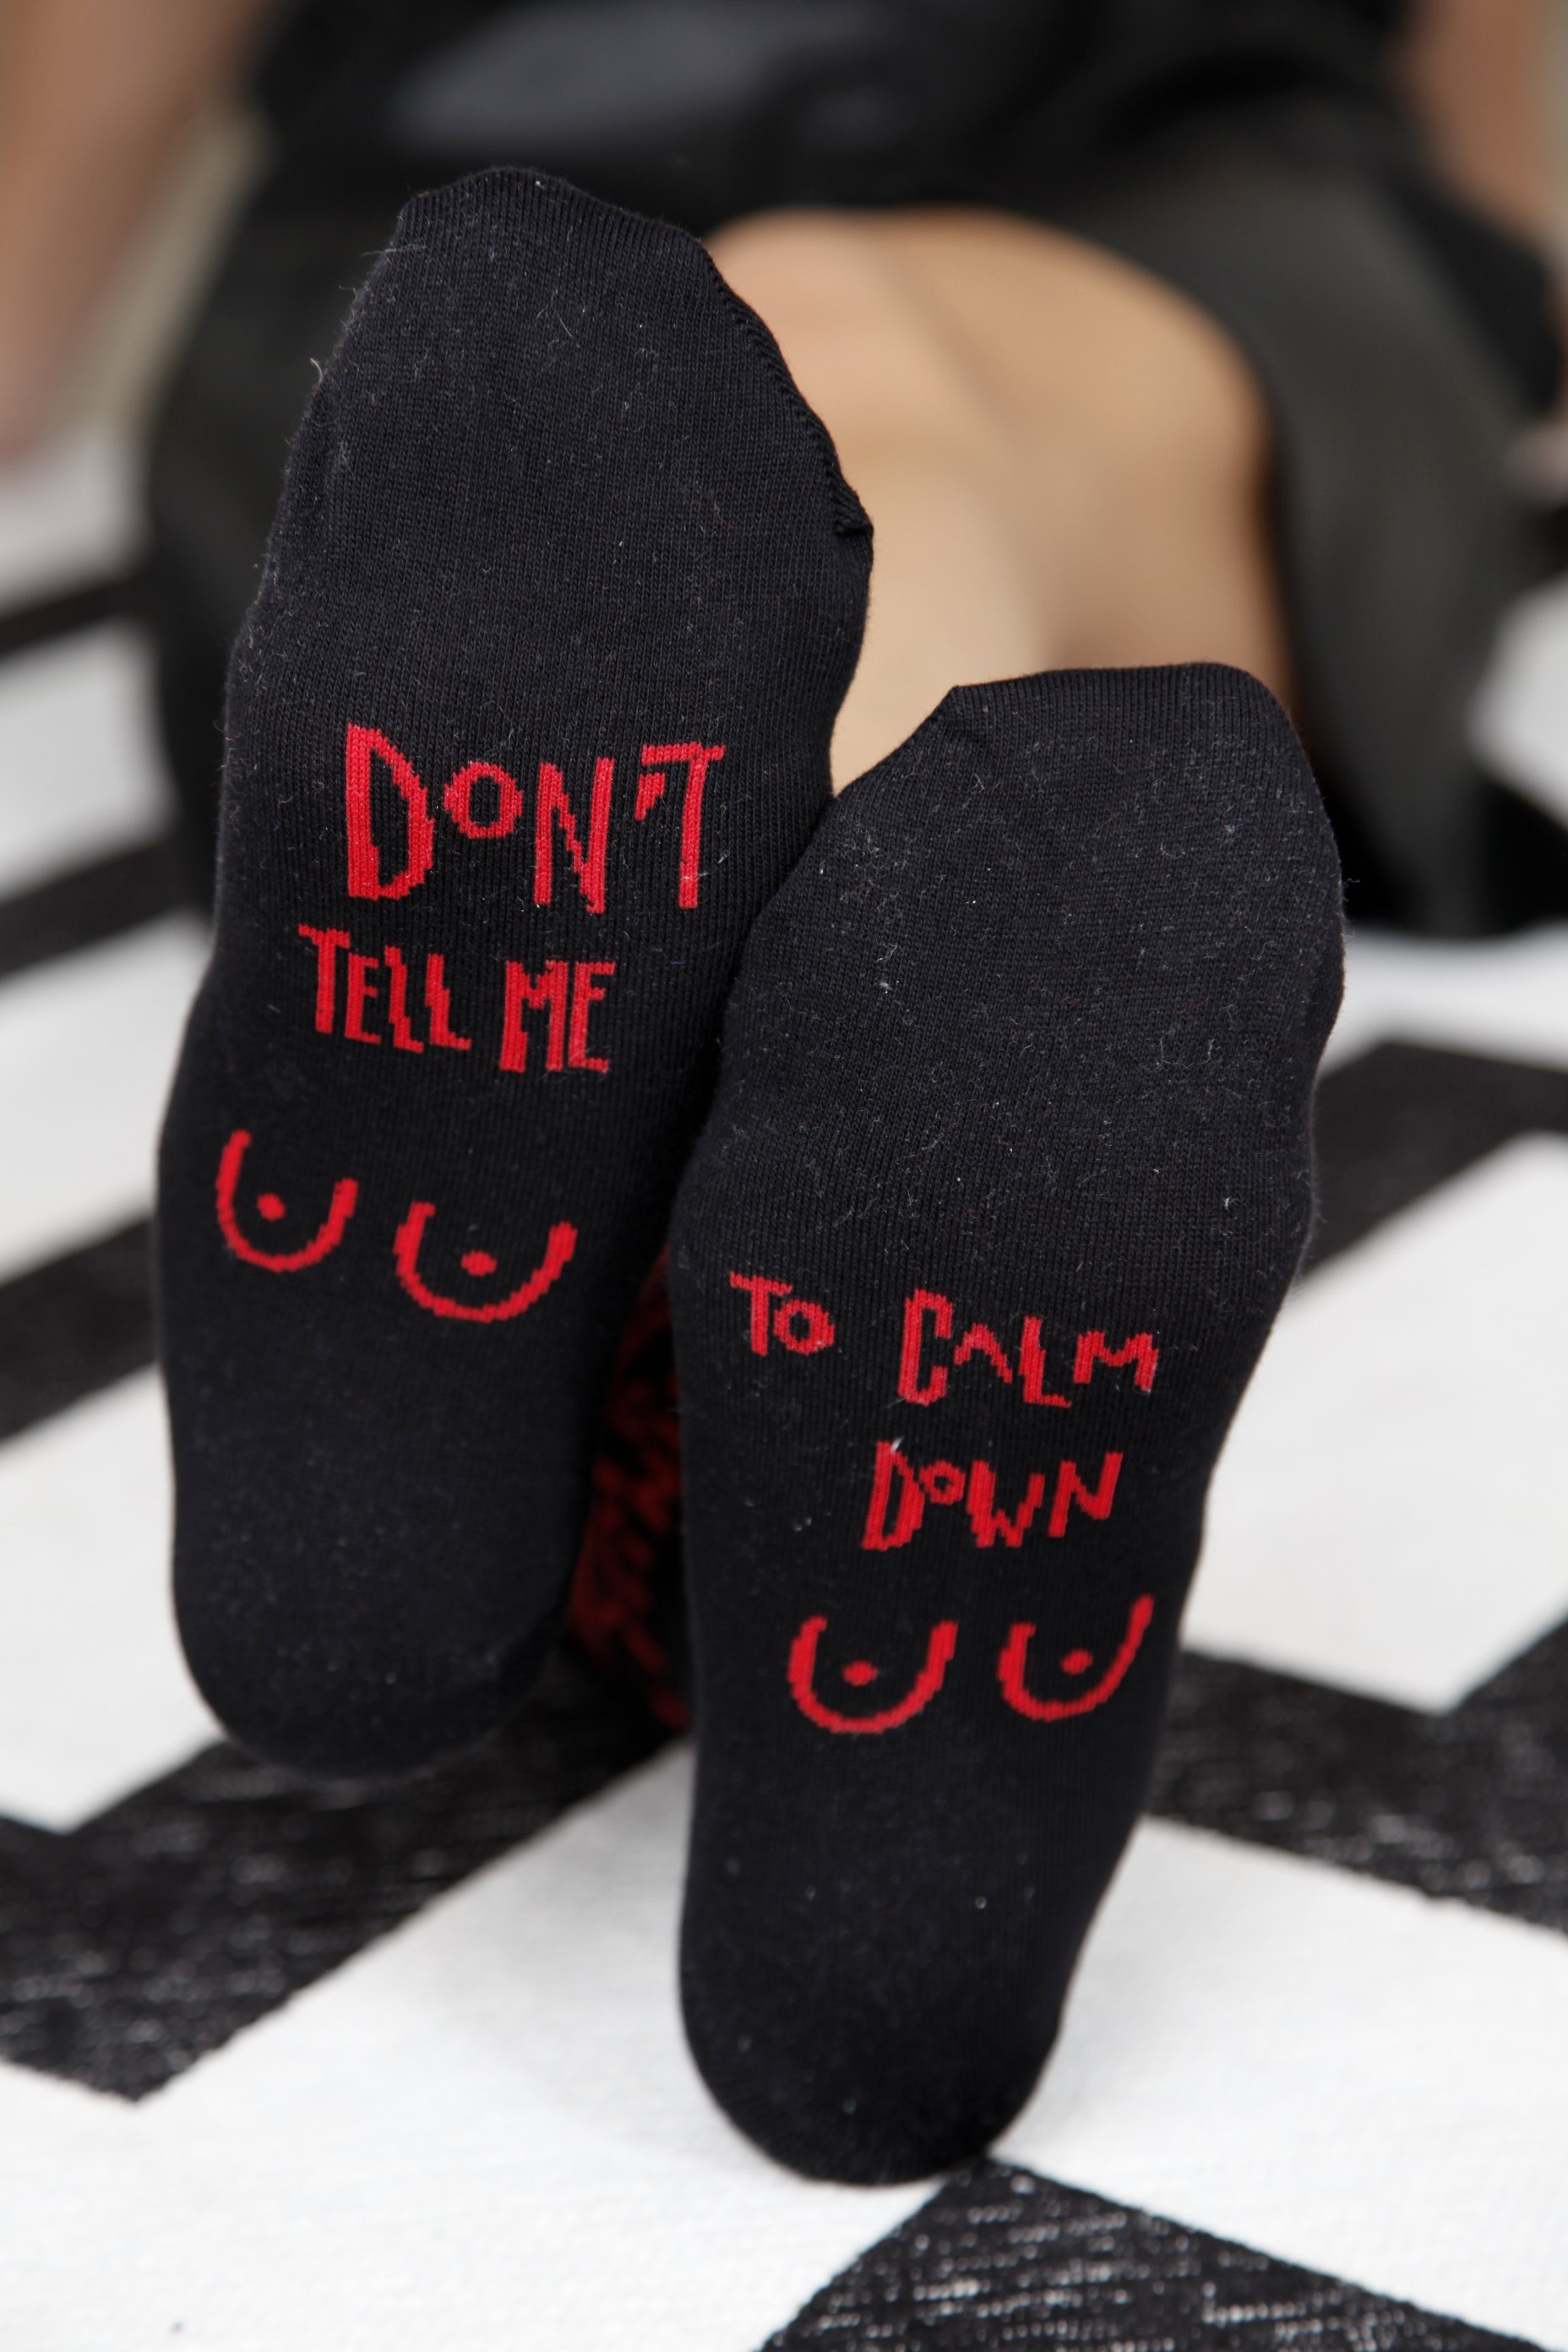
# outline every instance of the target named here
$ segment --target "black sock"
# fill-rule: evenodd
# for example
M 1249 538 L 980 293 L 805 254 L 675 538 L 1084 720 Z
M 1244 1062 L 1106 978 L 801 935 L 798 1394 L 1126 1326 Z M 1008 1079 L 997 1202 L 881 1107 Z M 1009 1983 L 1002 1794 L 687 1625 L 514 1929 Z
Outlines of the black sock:
M 1333 849 L 1311 777 L 1279 707 L 1240 672 L 1203 668 L 1061 674 L 954 692 L 910 742 L 844 795 L 754 929 L 726 1015 L 719 1096 L 677 1200 L 670 1276 L 681 1405 L 700 1766 L 681 1962 L 688 2031 L 700 2068 L 729 2115 L 767 2150 L 806 2173 L 865 2181 L 916 2177 L 973 2156 L 1017 2111 L 1047 2053 L 1074 1956 L 1143 1798 L 1214 1459 L 1301 1251 L 1310 1211 L 1310 1109 L 1314 1071 L 1340 992 L 1339 889 Z
M 260 589 L 231 668 L 215 957 L 191 1024 L 163 1142 L 160 1215 L 163 1332 L 177 1473 L 176 1596 L 188 1658 L 218 1715 L 249 1746 L 306 1767 L 357 1772 L 413 1766 L 482 1736 L 517 1703 L 550 1640 L 581 1531 L 587 1451 L 615 1346 L 664 1235 L 674 1184 L 710 1088 L 718 1017 L 751 919 L 797 857 L 826 799 L 828 736 L 858 650 L 868 562 L 868 524 L 769 338 L 691 240 L 527 172 L 492 172 L 413 203 L 360 299 L 295 446 Z

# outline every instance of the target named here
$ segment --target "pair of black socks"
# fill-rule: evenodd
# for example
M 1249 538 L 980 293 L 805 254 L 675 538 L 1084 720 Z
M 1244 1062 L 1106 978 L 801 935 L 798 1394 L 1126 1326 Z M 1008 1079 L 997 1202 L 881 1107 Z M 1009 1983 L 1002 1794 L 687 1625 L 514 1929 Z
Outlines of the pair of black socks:
M 799 2169 L 853 2179 L 910 2177 L 974 2154 L 1016 2112 L 1045 2059 L 1077 1947 L 1141 1802 L 1214 1457 L 1305 1238 L 1311 1078 L 1338 992 L 1338 879 L 1316 793 L 1283 715 L 1256 683 L 1220 669 L 1063 674 L 955 692 L 906 745 L 828 808 L 827 740 L 858 649 L 869 551 L 866 520 L 766 334 L 690 241 L 527 173 L 499 173 L 418 201 L 369 281 L 303 426 L 231 684 L 216 953 L 193 1019 L 163 1141 L 159 1232 L 163 1325 L 177 1470 L 176 1595 L 191 1665 L 223 1720 L 261 1752 L 328 1773 L 408 1769 L 481 1738 L 517 1706 L 554 1633 L 581 1528 L 588 1441 L 616 1344 L 667 1231 L 680 1392 L 700 1766 L 681 1968 L 689 2037 L 707 2080 L 743 2129 Z

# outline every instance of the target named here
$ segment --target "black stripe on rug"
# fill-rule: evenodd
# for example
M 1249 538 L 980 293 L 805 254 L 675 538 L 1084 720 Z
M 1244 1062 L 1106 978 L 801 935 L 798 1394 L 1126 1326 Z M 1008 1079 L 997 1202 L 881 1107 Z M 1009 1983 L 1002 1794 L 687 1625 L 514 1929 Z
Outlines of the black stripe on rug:
M 1179 1664 L 1150 1810 L 1170 1820 L 1476 1906 L 1568 1935 L 1568 1623 L 1554 1629 L 1448 1713 L 1430 1715 L 1241 1663 L 1185 1652 Z
M 172 834 L 59 874 L 33 888 L 0 900 L 0 979 L 106 940 L 184 906 L 197 907 L 201 899 Z M 142 597 L 142 576 L 130 574 L 87 580 L 0 612 L 0 659 L 23 655 L 87 629 L 135 614 Z
M 1568 1070 L 1406 1043 L 1389 1042 L 1325 1073 L 1316 1092 L 1315 1128 L 1318 1170 L 1318 1215 L 1307 1260 L 1308 1272 L 1367 1238 L 1378 1226 L 1518 1137 L 1533 1132 L 1568 1133 Z
M 1005 2163 L 987 2160 L 954 2176 L 914 2215 L 811 2299 L 795 2321 L 769 2340 L 769 2352 L 998 2352 L 998 2347 L 1152 2352 L 1213 2345 L 1232 2352 L 1514 2352 L 1521 2343 L 1384 2297 L 1163 2218 L 1118 2205 Z
M 22 653 L 112 619 L 123 617 L 135 609 L 140 593 L 140 575 L 126 574 L 82 581 L 0 611 L 0 659 Z
M 0 1440 L 15 1436 L 153 1361 L 148 1223 L 142 1219 L 0 1285 Z
M 0 981 L 41 963 L 89 948 L 180 908 L 196 906 L 178 846 L 172 835 L 132 845 L 94 864 L 71 869 L 0 902 Z
M 391 1792 L 307 1780 L 219 1745 L 67 1835 L 0 1821 L 0 2058 L 132 2100 L 150 2093 L 489 1862 L 531 1837 L 654 1753 L 666 1738 L 639 1707 L 563 1654 L 556 1658 L 509 1733 L 481 1752 Z

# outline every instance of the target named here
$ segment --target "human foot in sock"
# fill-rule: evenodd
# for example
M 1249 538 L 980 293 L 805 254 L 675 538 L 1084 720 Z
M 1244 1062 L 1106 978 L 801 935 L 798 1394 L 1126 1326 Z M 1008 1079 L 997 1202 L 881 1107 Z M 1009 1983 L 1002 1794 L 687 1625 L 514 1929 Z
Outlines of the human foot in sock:
M 163 1338 L 177 1467 L 176 1598 L 188 1658 L 220 1717 L 249 1746 L 309 1768 L 364 1773 L 419 1764 L 485 1734 L 520 1698 L 552 1634 L 581 1531 L 586 1454 L 615 1345 L 664 1234 L 673 1189 L 709 1091 L 719 1014 L 750 920 L 797 857 L 828 795 L 828 737 L 858 651 L 868 562 L 868 525 L 768 337 L 690 239 L 522 172 L 488 173 L 412 204 L 358 302 L 294 448 L 261 586 L 231 672 L 215 956 L 189 1029 L 163 1140 L 159 1223 Z
M 687 2028 L 700 2069 L 728 2114 L 769 2152 L 806 2173 L 868 2182 L 917 2177 L 974 2156 L 1017 2112 L 1047 2054 L 1078 1947 L 1144 1796 L 1212 1466 L 1308 1232 L 1312 1076 L 1340 994 L 1337 862 L 1312 780 L 1279 707 L 1237 671 L 1175 669 L 1054 675 L 954 692 L 906 747 L 848 790 L 753 929 L 726 1014 L 718 1098 L 679 1192 L 669 1266 L 679 1385 L 699 1764 L 681 1963 Z

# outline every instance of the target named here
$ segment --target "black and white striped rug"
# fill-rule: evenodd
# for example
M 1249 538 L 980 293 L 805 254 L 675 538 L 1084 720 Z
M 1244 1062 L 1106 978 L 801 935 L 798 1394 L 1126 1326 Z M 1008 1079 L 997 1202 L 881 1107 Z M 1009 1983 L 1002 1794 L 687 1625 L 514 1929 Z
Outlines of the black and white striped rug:
M 706 2100 L 681 2044 L 672 1970 L 689 1763 L 564 1663 L 505 1748 L 395 1799 L 332 1801 L 224 1747 L 182 1673 L 163 1591 L 169 1501 L 143 1257 L 152 1135 L 204 941 L 177 902 L 141 643 L 112 586 L 127 546 L 113 462 L 81 447 L 0 492 L 0 2347 L 14 2352 L 129 2352 L 177 2342 L 214 2352 L 611 2352 L 1072 2347 L 1126 2352 L 1474 2352 L 1505 2339 L 1568 2351 L 1568 928 L 1465 950 L 1361 940 L 1321 1099 L 1324 1224 L 1222 1464 L 1154 1814 L 1138 1834 L 1093 1936 L 1047 2077 L 994 2160 L 925 2188 L 861 2192 L 795 2181 L 751 2151 Z M 1518 774 L 1560 796 L 1568 770 L 1568 605 L 1549 597 L 1522 618 L 1483 718 Z

